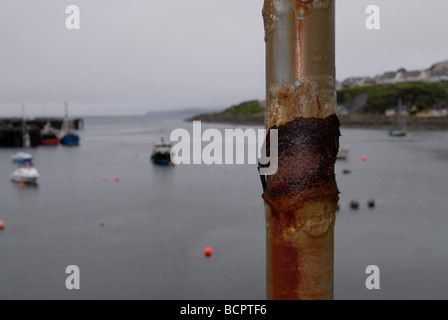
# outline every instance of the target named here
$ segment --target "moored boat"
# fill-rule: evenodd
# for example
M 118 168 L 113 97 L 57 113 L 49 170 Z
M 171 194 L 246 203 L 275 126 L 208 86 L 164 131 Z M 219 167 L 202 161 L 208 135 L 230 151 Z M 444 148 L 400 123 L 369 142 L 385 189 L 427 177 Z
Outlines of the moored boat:
M 389 135 L 392 137 L 404 137 L 408 134 L 403 130 L 399 129 L 393 129 L 389 131 Z
M 18 150 L 16 153 L 11 156 L 13 163 L 18 164 L 24 164 L 28 163 L 31 164 L 33 157 L 31 154 L 26 152 L 22 150 Z M 23 104 L 22 106 L 22 148 L 26 148 L 27 146 L 27 140 L 29 143 L 29 137 L 27 134 L 26 125 L 25 112 L 25 108 Z
M 45 127 L 41 132 L 41 145 L 48 146 L 55 146 L 59 144 L 60 140 L 58 137 L 58 133 L 57 130 L 51 127 L 50 123 L 47 123 Z
M 31 163 L 33 159 L 33 156 L 30 154 L 23 151 L 18 151 L 13 155 L 11 156 L 13 163 L 20 164 L 22 164 Z
M 406 121 L 403 114 L 403 105 L 402 100 L 400 97 L 399 102 L 397 116 L 397 122 L 395 126 L 389 131 L 389 135 L 392 137 L 405 137 L 407 136 L 406 127 Z
M 38 179 L 40 176 L 38 170 L 32 167 L 23 167 L 16 169 L 11 175 L 11 180 L 18 183 L 21 183 L 36 184 Z
M 340 160 L 346 160 L 348 156 L 349 150 L 344 148 L 342 148 L 339 151 L 338 155 L 337 153 L 337 159 Z
M 61 130 L 61 137 L 60 142 L 62 145 L 69 146 L 78 146 L 79 144 L 80 139 L 78 135 L 73 132 L 73 123 L 72 119 L 69 118 L 68 113 L 68 105 L 66 101 L 65 106 L 65 118 L 64 123 Z
M 154 164 L 168 166 L 173 164 L 171 160 L 171 150 L 172 146 L 168 143 L 164 143 L 164 139 L 162 137 L 161 142 L 162 143 L 157 143 L 154 148 L 153 153 L 151 157 L 151 159 Z
M 61 144 L 67 146 L 78 146 L 79 144 L 79 136 L 75 134 L 69 132 L 62 137 L 60 141 Z
M 42 135 L 41 138 L 41 144 L 45 146 L 56 146 L 59 144 L 60 140 L 56 135 L 50 134 L 51 135 L 46 134 L 48 135 Z

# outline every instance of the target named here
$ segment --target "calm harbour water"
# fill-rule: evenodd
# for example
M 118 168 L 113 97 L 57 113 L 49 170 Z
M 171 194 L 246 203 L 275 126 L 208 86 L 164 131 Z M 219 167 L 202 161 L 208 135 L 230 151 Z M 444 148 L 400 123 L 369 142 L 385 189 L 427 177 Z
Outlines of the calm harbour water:
M 265 299 L 265 227 L 261 185 L 255 165 L 207 166 L 203 165 L 160 167 L 152 165 L 149 160 L 153 143 L 160 138 L 162 121 L 166 137 L 173 128 L 191 128 L 191 124 L 175 119 L 160 120 L 147 117 L 122 117 L 118 118 L 87 118 L 80 148 L 39 148 L 32 151 L 41 176 L 38 188 L 28 187 L 23 189 L 8 180 L 14 168 L 9 158 L 14 150 L 0 149 L 0 220 L 5 220 L 6 228 L 0 234 L 0 299 L 24 298 L 45 299 Z M 350 149 L 348 161 L 338 161 L 336 169 L 341 196 L 341 210 L 337 216 L 335 259 L 335 299 L 447 299 L 448 274 L 448 209 L 446 204 L 448 187 L 448 132 L 413 132 L 406 138 L 390 138 L 384 130 L 342 130 L 341 146 Z M 65 289 L 65 267 L 76 264 L 81 269 L 81 290 L 75 292 Z M 368 291 L 365 287 L 365 268 L 373 264 L 381 268 L 381 291 Z M 203 248 L 210 245 L 215 252 L 210 260 L 204 257 Z M 348 205 L 351 200 L 360 200 L 361 209 L 353 212 Z M 367 200 L 376 199 L 376 209 L 367 209 Z M 227 125 L 212 125 L 220 129 L 236 127 Z M 352 170 L 352 175 L 342 175 L 344 169 Z M 360 161 L 362 156 L 367 156 L 367 162 Z M 119 182 L 114 181 L 115 176 L 121 177 Z

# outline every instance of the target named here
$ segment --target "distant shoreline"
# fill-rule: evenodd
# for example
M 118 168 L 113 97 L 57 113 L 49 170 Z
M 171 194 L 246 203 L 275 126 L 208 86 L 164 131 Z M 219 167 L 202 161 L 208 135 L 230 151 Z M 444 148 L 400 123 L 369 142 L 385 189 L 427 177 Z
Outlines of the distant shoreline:
M 229 124 L 234 125 L 264 125 L 264 117 L 247 115 L 225 115 L 218 113 L 214 114 L 204 114 L 195 116 L 185 120 L 189 122 L 196 121 L 200 121 L 204 123 Z M 382 129 L 387 130 L 392 129 L 393 119 L 388 117 L 362 116 L 350 116 L 346 117 L 339 117 L 342 128 L 373 129 Z M 413 131 L 448 131 L 448 117 L 438 118 L 426 118 L 408 117 L 406 120 L 406 129 Z

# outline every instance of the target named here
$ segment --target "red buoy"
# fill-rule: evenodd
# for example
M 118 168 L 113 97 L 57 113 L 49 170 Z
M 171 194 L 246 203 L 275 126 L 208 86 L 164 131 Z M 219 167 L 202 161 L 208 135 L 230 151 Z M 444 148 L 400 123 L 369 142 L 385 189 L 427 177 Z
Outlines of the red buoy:
M 4 230 L 5 226 L 5 225 L 4 221 L 0 221 L 0 230 Z
M 381 152 L 384 152 L 385 150 L 385 148 L 383 146 L 381 149 Z
M 20 188 L 24 188 L 25 187 L 25 183 L 23 182 L 22 181 L 19 185 Z
M 118 182 L 120 181 L 120 179 L 117 175 L 117 177 L 115 177 L 115 181 Z
M 103 182 L 106 182 L 107 180 L 106 176 L 105 178 L 104 176 L 102 179 Z
M 363 156 L 362 159 L 363 162 L 366 162 L 367 161 L 367 157 L 365 156 Z
M 212 256 L 212 252 L 213 252 L 211 247 L 207 247 L 204 249 L 204 253 L 207 258 L 210 258 Z

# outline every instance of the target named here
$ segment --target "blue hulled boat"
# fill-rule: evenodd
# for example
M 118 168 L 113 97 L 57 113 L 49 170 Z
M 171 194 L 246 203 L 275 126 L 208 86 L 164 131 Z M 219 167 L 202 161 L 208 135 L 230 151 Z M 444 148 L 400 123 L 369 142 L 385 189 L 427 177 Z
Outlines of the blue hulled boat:
M 72 133 L 68 133 L 61 138 L 60 142 L 62 145 L 69 146 L 79 146 L 79 140 L 80 140 L 78 135 Z
M 32 162 L 33 156 L 30 154 L 23 151 L 18 151 L 11 157 L 14 164 L 24 164 L 28 163 L 31 164 Z
M 79 143 L 80 139 L 78 135 L 73 132 L 73 123 L 72 119 L 69 118 L 68 113 L 68 105 L 66 101 L 65 106 L 65 118 L 61 131 L 60 142 L 62 145 L 69 146 L 79 146 Z

